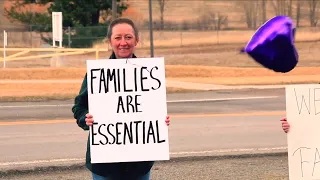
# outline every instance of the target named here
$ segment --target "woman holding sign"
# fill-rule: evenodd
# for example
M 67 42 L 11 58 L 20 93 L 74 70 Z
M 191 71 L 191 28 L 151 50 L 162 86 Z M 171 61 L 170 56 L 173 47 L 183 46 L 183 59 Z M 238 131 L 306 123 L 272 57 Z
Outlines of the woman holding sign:
M 110 163 L 103 163 L 91 164 L 90 153 L 90 140 L 88 135 L 87 145 L 86 162 L 86 167 L 92 172 L 93 180 L 120 180 L 124 179 L 131 180 L 150 180 L 150 171 L 154 163 L 153 161 L 139 162 Z M 107 36 L 109 42 L 113 50 L 112 54 L 109 59 L 132 58 L 136 58 L 134 51 L 139 39 L 138 36 L 138 31 L 136 25 L 129 19 L 124 18 L 120 18 L 113 21 L 110 25 L 108 29 Z M 87 79 L 85 75 L 79 94 L 75 99 L 75 103 L 72 109 L 73 114 L 74 112 L 74 117 L 77 121 L 78 126 L 85 130 L 89 130 L 89 127 L 94 123 L 94 117 L 88 113 L 88 100 Z M 170 122 L 169 116 L 164 117 L 164 124 L 165 122 L 168 126 Z M 137 152 L 132 152 L 133 154 Z

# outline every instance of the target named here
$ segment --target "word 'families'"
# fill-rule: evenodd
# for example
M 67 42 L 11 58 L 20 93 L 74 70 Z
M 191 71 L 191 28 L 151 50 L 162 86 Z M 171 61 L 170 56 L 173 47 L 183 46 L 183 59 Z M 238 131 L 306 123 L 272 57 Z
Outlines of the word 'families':
M 149 71 L 148 71 L 147 67 L 135 68 L 133 69 L 133 79 L 127 79 L 127 75 L 131 77 L 132 75 L 128 75 L 128 71 L 132 71 L 125 68 L 119 69 L 110 69 L 98 68 L 90 70 L 91 76 L 91 80 L 90 78 L 91 83 L 90 94 L 99 93 L 107 93 L 111 91 L 112 88 L 114 93 L 121 92 L 135 92 L 140 91 L 138 92 L 149 91 L 151 87 L 151 90 L 156 90 L 161 87 L 161 81 L 154 76 L 154 71 L 160 69 L 156 66 Z M 147 87 L 146 88 L 146 84 L 151 84 L 145 81 L 149 79 L 157 81 L 157 86 Z M 127 87 L 126 80 L 133 80 L 134 84 L 133 87 Z M 95 83 L 99 83 L 99 87 L 98 92 L 94 91 L 94 87 L 96 87 Z

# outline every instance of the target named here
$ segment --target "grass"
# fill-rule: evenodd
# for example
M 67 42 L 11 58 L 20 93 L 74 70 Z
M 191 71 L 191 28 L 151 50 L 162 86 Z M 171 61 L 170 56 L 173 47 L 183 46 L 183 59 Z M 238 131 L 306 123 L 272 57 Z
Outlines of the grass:
M 224 67 L 202 66 L 169 65 L 167 64 L 166 69 L 167 80 L 175 80 L 189 82 L 216 84 L 227 85 L 252 85 L 275 84 L 317 83 L 319 83 L 320 79 L 320 67 L 298 67 L 290 72 L 288 73 L 278 73 L 262 68 L 240 68 Z M 73 99 L 78 93 L 81 85 L 81 81 L 74 83 L 70 83 L 66 82 L 62 83 L 5 83 L 2 81 L 4 83 L 0 83 L 0 101 L 29 101 L 69 99 Z M 11 69 L 0 69 L 0 80 L 46 80 L 55 79 L 66 80 L 75 79 L 82 80 L 85 73 L 85 68 L 24 68 L 18 69 L 15 68 Z M 167 93 L 174 93 L 197 92 L 198 90 L 183 88 L 171 87 L 167 87 Z
M 307 83 L 317 83 L 320 78 L 320 64 L 319 57 L 320 42 L 299 42 L 295 44 L 299 53 L 299 63 L 296 69 L 288 73 L 276 73 L 270 70 L 263 68 L 245 54 L 239 54 L 239 49 L 245 45 L 244 43 L 233 44 L 205 45 L 206 44 L 168 48 L 155 48 L 155 56 L 161 56 L 165 57 L 166 62 L 166 75 L 168 80 L 176 80 L 190 82 L 210 83 L 228 85 L 272 84 Z M 77 79 L 82 80 L 86 71 L 85 66 L 85 60 L 95 58 L 94 54 L 89 55 L 71 56 L 61 57 L 62 68 L 50 68 L 50 59 L 37 59 L 22 61 L 13 61 L 7 62 L 7 68 L 0 68 L 0 80 L 27 80 L 32 79 L 36 80 L 57 79 Z M 28 101 L 35 100 L 58 99 L 69 99 L 74 97 L 78 92 L 80 87 L 80 83 L 61 83 L 57 86 L 48 83 L 38 84 L 8 84 L 2 83 L 0 86 L 0 101 L 17 101 L 24 100 Z M 179 92 L 194 92 L 195 90 L 168 87 L 168 93 Z M 148 56 L 150 50 L 146 48 L 138 48 L 136 54 L 140 57 Z M 109 57 L 109 54 L 100 54 L 101 58 Z M 190 38 L 196 38 L 192 36 L 190 33 Z M 305 34 L 305 38 L 310 37 Z M 229 36 L 225 35 L 226 39 Z M 313 38 L 318 38 L 317 35 Z
M 246 54 L 239 53 L 240 49 L 246 45 L 243 42 L 238 44 L 222 44 L 216 45 L 214 44 L 197 46 L 199 45 L 168 48 L 155 48 L 155 57 L 164 57 L 166 65 L 184 65 L 207 66 L 232 67 L 242 68 L 255 67 L 262 67 Z M 295 44 L 299 54 L 299 67 L 311 67 L 320 66 L 320 62 L 319 57 L 320 53 L 320 42 L 316 41 L 314 42 L 299 42 Z M 56 59 L 60 66 L 57 67 L 72 68 L 85 68 L 87 59 L 95 59 L 95 53 L 90 54 L 69 56 L 62 56 Z M 30 60 L 23 60 L 7 61 L 6 66 L 8 68 L 44 68 L 55 67 L 49 65 L 54 61 L 49 58 L 45 59 L 37 58 Z M 149 57 L 150 51 L 148 48 L 137 48 L 136 52 L 135 52 L 138 57 Z M 104 53 L 100 53 L 100 58 L 103 59 L 108 58 L 111 52 Z M 0 69 L 2 64 L 0 62 Z
M 187 82 L 200 83 L 210 84 L 223 85 L 274 85 L 278 85 L 297 84 L 316 83 L 320 83 L 320 75 L 311 75 L 307 76 L 275 76 L 267 77 L 269 76 L 252 77 L 240 78 L 236 77 L 222 78 L 172 78 L 172 80 Z
M 10 83 L 6 84 L 0 83 L 0 101 L 4 102 L 5 101 L 36 101 L 51 100 L 55 100 L 74 99 L 78 93 L 80 89 L 81 83 Z M 180 88 L 167 87 L 167 93 L 176 93 L 195 92 L 200 90 L 196 90 Z
M 297 67 L 290 72 L 286 73 L 277 73 L 267 69 L 263 68 L 253 67 L 245 68 L 227 67 L 207 66 L 185 65 L 166 65 L 166 77 L 169 78 L 243 78 L 262 77 L 269 76 L 270 78 L 275 77 L 286 77 L 301 76 L 320 75 L 320 67 Z M 65 80 L 76 79 L 82 80 L 86 72 L 86 68 L 7 68 L 3 69 L 0 69 L 0 80 L 48 80 L 61 79 Z

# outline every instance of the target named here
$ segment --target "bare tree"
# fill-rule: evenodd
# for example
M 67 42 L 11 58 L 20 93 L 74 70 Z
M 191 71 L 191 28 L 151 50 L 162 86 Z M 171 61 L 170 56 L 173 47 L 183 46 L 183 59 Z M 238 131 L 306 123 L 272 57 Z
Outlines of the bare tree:
M 274 10 L 276 15 L 286 15 L 291 17 L 292 15 L 292 6 L 293 0 L 273 0 L 271 1 L 270 1 Z
M 266 7 L 267 1 L 265 0 L 261 0 L 262 15 L 261 16 L 262 20 L 261 18 L 262 22 L 266 22 L 267 21 L 266 12 L 267 12 Z
M 292 8 L 293 0 L 287 0 L 287 5 L 286 3 L 287 11 L 287 15 L 290 17 L 292 17 L 293 13 L 292 12 Z
M 240 6 L 243 9 L 244 13 L 245 20 L 248 28 L 252 28 L 255 29 L 259 25 L 258 20 L 259 10 L 261 6 L 260 7 L 259 1 L 255 1 L 247 0 L 245 1 L 236 1 L 236 6 Z
M 163 30 L 164 28 L 164 14 L 165 4 L 167 0 L 158 0 L 160 12 L 160 29 Z
M 0 24 L 4 22 L 4 1 L 0 1 Z
M 296 12 L 296 27 L 299 27 L 300 25 L 301 11 L 301 7 L 303 2 L 299 0 L 297 0 L 296 3 L 297 3 L 296 6 L 297 7 Z
M 316 26 L 318 21 L 317 12 L 319 0 L 310 0 L 308 1 L 309 7 L 309 18 L 311 27 L 315 27 Z

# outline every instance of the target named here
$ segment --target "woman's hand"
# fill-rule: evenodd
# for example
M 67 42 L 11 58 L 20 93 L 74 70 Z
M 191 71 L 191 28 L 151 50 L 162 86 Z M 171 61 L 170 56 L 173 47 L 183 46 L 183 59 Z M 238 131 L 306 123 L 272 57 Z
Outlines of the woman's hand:
M 92 126 L 93 122 L 94 122 L 93 117 L 91 114 L 87 113 L 86 116 L 86 120 L 85 118 L 86 124 L 86 125 L 91 126 Z
M 290 126 L 290 124 L 288 123 L 286 118 L 284 118 L 280 120 L 282 123 L 282 128 L 285 133 L 289 132 Z
M 170 124 L 170 118 L 171 117 L 167 116 L 165 121 L 168 127 Z

